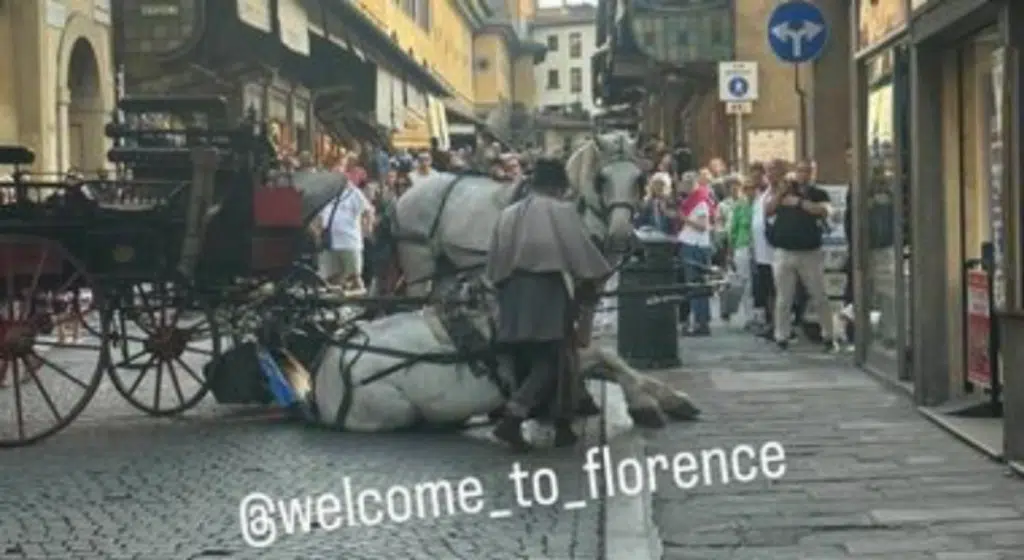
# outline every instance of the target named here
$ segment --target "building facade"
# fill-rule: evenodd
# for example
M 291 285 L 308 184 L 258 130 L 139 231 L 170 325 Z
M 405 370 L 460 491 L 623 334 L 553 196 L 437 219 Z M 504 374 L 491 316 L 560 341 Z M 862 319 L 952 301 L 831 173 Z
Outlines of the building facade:
M 547 50 L 544 61 L 534 67 L 535 100 L 542 145 L 548 152 L 569 151 L 584 141 L 592 132 L 592 117 L 597 107 L 594 98 L 591 60 L 597 50 L 596 19 L 597 9 L 592 5 L 579 4 L 539 9 L 530 27 L 534 42 L 544 44 Z
M 670 142 L 687 144 L 700 162 L 719 156 L 741 164 L 778 157 L 790 160 L 803 156 L 817 159 L 821 183 L 844 184 L 850 179 L 845 156 L 850 102 L 848 65 L 849 47 L 846 0 L 814 0 L 830 24 L 828 45 L 816 63 L 794 66 L 780 62 L 769 48 L 767 22 L 777 0 L 747 0 L 740 2 L 709 0 L 682 5 L 669 1 L 602 0 L 599 4 L 599 41 L 602 47 L 594 61 L 600 66 L 598 95 L 606 106 L 622 103 L 642 104 L 643 129 Z M 757 63 L 759 98 L 741 120 L 727 114 L 718 94 L 717 63 L 724 61 L 741 61 Z
M 596 107 L 593 98 L 591 70 L 589 63 L 596 50 L 596 9 L 590 5 L 573 5 L 554 8 L 546 8 L 538 11 L 531 26 L 531 34 L 535 42 L 546 44 L 547 50 L 544 62 L 534 67 L 534 81 L 537 87 L 536 104 L 539 108 L 570 108 L 574 106 L 587 113 L 592 113 Z
M 534 65 L 545 57 L 545 46 L 531 41 L 528 28 L 535 12 L 533 0 L 488 0 L 489 13 L 476 32 L 474 42 L 474 73 L 475 91 L 474 106 L 477 117 L 486 123 L 486 127 L 505 143 L 520 144 L 531 141 L 534 135 L 532 113 L 535 103 Z
M 999 0 L 859 0 L 850 6 L 851 28 L 858 38 L 851 51 L 851 72 L 856 100 L 852 114 L 855 192 L 854 215 L 856 268 L 855 295 L 858 311 L 858 362 L 912 394 L 924 414 L 994 457 L 1001 458 L 1024 474 L 1024 295 L 1022 291 L 1021 182 L 1022 177 L 1020 107 L 1021 48 L 1024 44 L 1024 4 Z
M 36 153 L 35 172 L 60 173 L 74 167 L 84 172 L 94 172 L 106 166 L 107 141 L 102 130 L 114 104 L 114 73 L 112 63 L 111 0 L 22 0 L 0 3 L 0 42 L 5 53 L 18 53 L 0 60 L 0 73 L 7 77 L 0 86 L 0 144 L 24 144 Z

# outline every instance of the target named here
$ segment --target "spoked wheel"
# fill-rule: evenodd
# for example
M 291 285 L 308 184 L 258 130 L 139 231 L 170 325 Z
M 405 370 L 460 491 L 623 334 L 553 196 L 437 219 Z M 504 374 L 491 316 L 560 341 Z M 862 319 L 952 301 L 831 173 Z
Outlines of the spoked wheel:
M 218 314 L 223 330 L 227 331 L 232 344 L 237 346 L 243 343 L 248 336 L 259 333 L 261 329 L 270 326 L 267 321 L 277 321 L 281 323 L 278 327 L 283 326 L 284 322 L 300 319 L 320 324 L 337 322 L 334 311 L 326 308 L 316 302 L 315 298 L 328 290 L 328 284 L 313 270 L 308 267 L 299 265 L 291 269 L 283 276 L 272 281 L 260 282 L 244 291 L 237 305 L 221 308 Z
M 0 447 L 17 447 L 31 444 L 55 433 L 67 426 L 84 410 L 99 386 L 107 360 L 104 344 L 85 327 L 99 321 L 93 307 L 99 294 L 93 291 L 94 283 L 84 267 L 57 242 L 33 236 L 0 235 Z
M 116 389 L 133 407 L 155 416 L 168 416 L 178 414 L 197 405 L 207 393 L 209 388 L 202 370 L 207 363 L 220 353 L 221 341 L 214 315 L 208 305 L 181 281 L 160 281 L 148 284 L 138 284 L 126 289 L 103 310 L 111 359 L 108 373 Z

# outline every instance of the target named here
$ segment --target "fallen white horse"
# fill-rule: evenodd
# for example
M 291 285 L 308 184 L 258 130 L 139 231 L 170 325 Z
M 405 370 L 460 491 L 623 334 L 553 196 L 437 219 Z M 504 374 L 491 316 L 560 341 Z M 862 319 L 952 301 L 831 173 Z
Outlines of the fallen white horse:
M 465 426 L 470 419 L 500 409 L 506 400 L 501 387 L 509 385 L 502 368 L 479 368 L 463 361 L 447 363 L 429 359 L 417 360 L 411 356 L 456 356 L 458 352 L 434 307 L 399 313 L 357 324 L 361 333 L 344 344 L 321 348 L 319 363 L 306 365 L 314 373 L 313 394 L 316 421 L 328 427 L 360 432 L 382 432 L 400 430 L 420 425 Z M 581 368 L 587 378 L 620 385 L 631 420 L 638 426 L 660 428 L 670 420 L 693 420 L 700 414 L 687 395 L 633 369 L 613 351 L 594 345 L 580 351 Z M 484 313 L 465 311 L 464 315 L 483 333 L 488 328 Z M 599 384 L 587 383 L 599 408 L 603 401 Z

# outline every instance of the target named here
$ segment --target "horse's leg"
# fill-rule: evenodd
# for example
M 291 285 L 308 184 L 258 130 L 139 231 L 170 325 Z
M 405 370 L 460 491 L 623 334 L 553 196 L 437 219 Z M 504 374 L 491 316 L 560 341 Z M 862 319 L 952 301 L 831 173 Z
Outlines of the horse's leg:
M 635 371 L 615 354 L 594 346 L 581 350 L 581 368 L 588 373 L 588 377 L 599 380 L 616 383 L 622 388 L 628 412 L 636 425 L 648 428 L 662 428 L 667 425 L 668 421 L 657 400 L 651 395 L 643 390 Z

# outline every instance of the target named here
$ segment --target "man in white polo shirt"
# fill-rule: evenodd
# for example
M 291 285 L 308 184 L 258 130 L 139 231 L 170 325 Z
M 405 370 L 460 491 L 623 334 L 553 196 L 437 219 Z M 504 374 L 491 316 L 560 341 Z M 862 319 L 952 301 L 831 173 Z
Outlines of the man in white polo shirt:
M 322 247 L 320 259 L 321 274 L 329 284 L 339 287 L 349 286 L 356 290 L 364 289 L 362 278 L 364 236 L 373 222 L 373 206 L 353 183 L 347 182 L 346 186 L 336 199 L 321 211 L 318 232 Z

